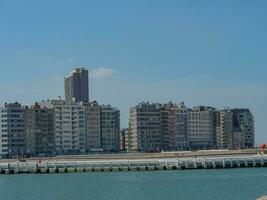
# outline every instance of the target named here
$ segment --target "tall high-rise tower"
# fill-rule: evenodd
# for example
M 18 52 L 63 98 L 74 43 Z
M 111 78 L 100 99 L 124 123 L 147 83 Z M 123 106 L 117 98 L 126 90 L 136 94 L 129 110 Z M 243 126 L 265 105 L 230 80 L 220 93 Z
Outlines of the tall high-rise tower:
M 65 97 L 67 101 L 74 101 L 79 102 L 83 101 L 84 102 L 89 101 L 89 97 L 88 70 L 87 70 L 84 68 L 77 68 L 65 77 Z

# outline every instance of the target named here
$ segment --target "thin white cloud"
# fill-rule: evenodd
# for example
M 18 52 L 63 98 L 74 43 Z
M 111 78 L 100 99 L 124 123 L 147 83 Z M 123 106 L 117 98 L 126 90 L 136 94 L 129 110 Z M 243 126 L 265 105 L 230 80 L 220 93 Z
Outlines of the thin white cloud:
M 111 76 L 114 72 L 113 70 L 109 68 L 105 68 L 99 67 L 100 68 L 96 68 L 89 71 L 89 76 L 93 78 L 102 78 Z

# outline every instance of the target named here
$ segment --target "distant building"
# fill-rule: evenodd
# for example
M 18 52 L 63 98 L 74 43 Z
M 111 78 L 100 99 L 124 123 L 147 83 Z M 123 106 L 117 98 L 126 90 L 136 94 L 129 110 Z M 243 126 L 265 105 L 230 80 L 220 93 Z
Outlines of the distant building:
M 150 103 L 142 103 L 130 109 L 130 147 L 131 151 L 151 152 L 152 151 L 165 151 L 188 150 L 189 148 L 196 149 L 205 149 L 216 148 L 216 109 L 211 107 L 203 106 L 195 107 L 192 109 L 187 108 L 184 103 L 177 104 L 170 102 L 166 104 Z
M 25 130 L 25 140 L 26 152 L 28 156 L 35 156 L 36 154 L 36 136 L 35 125 L 36 127 L 35 118 L 35 114 L 34 110 L 28 108 L 26 109 L 25 110 L 25 124 L 24 122 Z
M 27 142 L 27 147 L 28 151 L 32 151 L 33 156 L 34 155 L 41 156 L 51 156 L 55 154 L 55 130 L 54 109 L 52 108 L 47 108 L 45 107 L 41 108 L 41 106 L 37 104 L 35 104 L 30 108 L 26 110 L 26 131 L 28 139 L 27 141 L 31 141 L 32 142 Z
M 216 110 L 216 108 L 205 106 L 199 106 L 192 109 L 186 107 L 183 102 L 178 104 L 170 102 L 166 104 L 152 103 L 141 103 L 130 109 L 130 113 L 129 128 L 120 130 L 120 111 L 109 105 L 100 105 L 96 102 L 84 101 L 80 102 L 64 100 L 46 100 L 29 108 L 17 103 L 6 104 L 0 110 L 0 158 L 7 158 L 29 156 L 48 156 L 70 154 L 82 154 L 94 152 L 116 152 L 120 151 L 133 152 L 151 152 L 185 150 L 191 149 L 195 150 L 202 149 L 232 149 L 253 148 L 255 144 L 254 117 L 249 109 L 234 109 Z
M 115 108 L 110 106 L 111 105 L 101 105 L 101 146 L 104 152 L 118 152 L 120 148 L 120 111 Z
M 192 149 L 208 149 L 215 148 L 216 146 L 216 109 L 212 107 L 202 106 L 197 106 L 199 107 L 195 107 L 189 111 L 188 116 L 188 136 L 189 144 Z
M 177 138 L 176 123 L 176 119 L 178 107 L 177 104 L 175 104 L 171 102 L 168 103 L 161 106 L 161 124 L 162 144 L 162 150 L 167 151 L 173 151 L 177 150 Z
M 76 68 L 75 70 L 71 72 L 68 76 L 65 77 L 65 97 L 67 101 L 77 101 L 75 102 L 89 101 L 89 89 L 88 74 L 88 70 L 87 70 L 84 68 Z
M 83 102 L 84 110 L 85 108 L 86 126 L 85 124 L 86 130 L 85 128 L 86 136 L 86 148 L 88 152 L 103 151 L 102 147 L 101 146 L 101 109 L 100 105 L 96 102 Z
M 162 142 L 161 119 L 161 108 L 160 104 L 140 103 L 140 104 L 130 109 L 130 147 L 131 151 L 151 152 L 156 151 L 160 151 L 162 148 Z
M 125 128 L 121 130 L 120 139 L 120 150 L 122 151 L 126 151 L 126 152 L 130 151 L 130 135 L 129 128 Z
M 178 104 L 178 108 L 176 112 L 176 118 L 175 123 L 176 129 L 176 140 L 177 150 L 188 150 L 189 146 L 188 139 L 188 118 L 189 108 L 186 107 L 183 101 L 182 103 Z
M 1 115 L 0 116 L 0 158 L 7 158 L 8 156 L 8 141 L 9 137 L 8 124 L 8 118 L 7 109 L 5 107 L 1 107 L 3 108 L 0 108 Z
M 53 117 L 55 144 L 55 154 L 83 154 L 89 152 L 118 152 L 120 149 L 120 111 L 110 106 L 100 105 L 96 102 L 78 102 L 63 100 L 50 100 L 39 103 L 44 113 L 44 109 L 53 109 L 54 116 Z M 38 139 L 37 142 L 38 147 Z
M 52 101 L 41 102 L 40 104 L 42 108 L 54 109 L 55 114 L 54 118 L 55 130 L 55 150 L 56 154 L 72 154 L 83 153 L 86 151 L 85 136 L 85 112 L 84 108 L 81 104 L 64 100 L 50 100 Z
M 242 148 L 251 148 L 255 147 L 255 136 L 254 123 L 254 119 L 253 115 L 250 111 L 249 109 L 232 109 L 233 115 L 233 127 L 236 133 L 239 132 L 240 132 L 241 136 L 241 142 L 242 140 L 241 147 Z
M 218 111 L 217 118 L 216 137 L 217 147 L 220 148 L 234 149 L 249 148 L 253 148 L 255 145 L 254 121 L 254 120 L 253 116 L 249 109 L 228 109 L 226 110 Z
M 222 110 L 217 112 L 216 121 L 216 144 L 218 148 L 232 149 L 233 147 L 233 114 L 231 110 L 229 109 L 225 109 L 227 110 Z
M 26 142 L 25 121 L 25 107 L 21 106 L 21 104 L 17 103 L 11 103 L 9 104 L 5 104 L 4 108 L 0 108 L 0 151 L 1 157 L 5 157 L 10 158 L 20 156 L 25 156 L 27 153 Z

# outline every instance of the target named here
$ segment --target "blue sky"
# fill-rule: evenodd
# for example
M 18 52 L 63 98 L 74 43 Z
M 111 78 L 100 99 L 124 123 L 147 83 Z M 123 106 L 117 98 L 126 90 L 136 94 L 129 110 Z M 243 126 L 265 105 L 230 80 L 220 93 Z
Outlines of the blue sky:
M 82 65 L 91 70 L 90 85 L 90 92 L 91 100 L 96 100 L 104 104 L 111 104 L 121 109 L 122 127 L 127 125 L 129 108 L 141 101 L 147 101 L 166 102 L 170 100 L 176 102 L 185 101 L 188 106 L 201 105 L 209 105 L 222 108 L 226 106 L 235 107 L 248 107 L 253 111 L 255 118 L 257 143 L 267 142 L 266 118 L 267 108 L 267 68 L 266 64 L 267 54 L 267 1 L 261 0 L 254 1 L 238 0 L 233 1 L 181 0 L 139 0 L 131 1 L 119 0 L 109 1 L 100 0 L 96 1 L 84 0 L 48 0 L 44 1 L 32 0 L 0 0 L 0 103 L 16 101 L 29 105 L 36 101 L 55 98 L 59 95 L 64 96 L 63 87 L 63 77 L 76 66 Z

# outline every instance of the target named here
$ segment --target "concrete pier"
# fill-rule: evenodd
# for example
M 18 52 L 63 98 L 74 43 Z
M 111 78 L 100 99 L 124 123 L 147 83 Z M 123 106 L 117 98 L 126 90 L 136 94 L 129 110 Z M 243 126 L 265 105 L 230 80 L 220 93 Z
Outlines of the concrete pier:
M 34 173 L 62 173 L 105 172 L 116 172 L 123 171 L 121 172 L 134 171 L 144 171 L 167 170 L 213 169 L 234 168 L 257 167 L 267 167 L 267 156 L 259 155 L 248 155 L 246 156 L 240 156 L 212 157 L 204 158 L 206 157 L 186 158 L 161 158 L 157 159 L 151 158 L 152 159 L 126 160 L 113 160 L 90 161 L 91 160 L 83 161 L 78 160 L 74 161 L 72 160 L 48 161 L 43 161 L 39 162 L 35 161 L 21 162 L 16 161 L 4 162 L 0 162 L 0 173 L 3 174 Z

